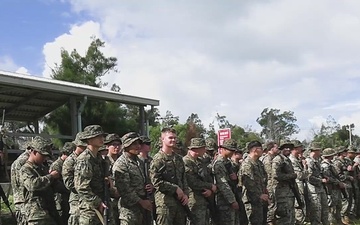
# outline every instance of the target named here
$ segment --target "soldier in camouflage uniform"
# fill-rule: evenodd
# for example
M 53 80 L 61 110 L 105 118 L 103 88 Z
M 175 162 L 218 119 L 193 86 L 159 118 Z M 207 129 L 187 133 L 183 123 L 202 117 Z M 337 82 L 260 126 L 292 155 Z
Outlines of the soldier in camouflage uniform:
M 230 174 L 227 168 L 228 165 L 232 166 L 230 160 L 231 157 L 237 149 L 237 144 L 235 140 L 231 139 L 227 139 L 220 147 L 220 153 L 216 159 L 213 164 L 213 173 L 215 178 L 215 182 L 219 192 L 216 193 L 216 203 L 218 207 L 219 219 L 224 225 L 236 225 L 236 213 L 239 209 L 239 204 L 236 200 L 235 195 L 232 189 L 230 182 L 235 181 L 238 179 L 235 173 Z
M 266 224 L 266 210 L 264 210 L 264 206 L 267 208 L 269 197 L 266 186 L 267 186 L 267 177 L 263 163 L 259 159 L 262 155 L 263 152 L 261 143 L 257 141 L 253 141 L 248 144 L 248 148 L 249 154 L 242 164 L 239 174 L 239 185 L 243 187 L 243 200 L 248 218 L 251 225 L 262 225 Z
M 183 159 L 185 166 L 186 179 L 190 188 L 189 199 L 189 206 L 191 211 L 193 215 L 193 220 L 189 224 L 196 225 L 209 225 L 209 218 L 208 203 L 207 198 L 211 197 L 215 193 L 217 189 L 215 185 L 213 184 L 211 175 L 209 174 L 206 166 L 200 158 L 206 151 L 205 146 L 205 140 L 202 138 L 192 138 L 190 142 L 190 146 L 188 148 L 188 153 Z
M 337 153 L 333 148 L 327 148 L 323 150 L 322 155 L 323 159 L 321 163 L 321 167 L 323 176 L 328 178 L 328 181 L 326 185 L 327 190 L 328 194 L 329 212 L 329 220 L 331 225 L 336 224 L 342 224 L 341 218 L 342 198 L 342 194 L 341 189 L 344 190 L 345 186 L 340 180 L 339 176 L 332 162 L 331 161 Z
M 275 219 L 276 203 L 275 199 L 274 192 L 275 189 L 273 185 L 272 164 L 273 159 L 277 156 L 280 152 L 278 148 L 278 144 L 272 141 L 271 141 L 266 144 L 268 152 L 265 156 L 260 157 L 260 158 L 263 163 L 267 176 L 268 181 L 267 184 L 267 189 L 269 192 L 269 203 L 267 213 L 267 222 L 270 224 L 274 223 Z
M 323 187 L 328 183 L 329 179 L 322 174 L 321 166 L 320 161 L 320 156 L 322 149 L 320 143 L 316 142 L 312 142 L 309 147 L 310 153 L 307 159 L 308 171 L 310 175 L 308 183 L 309 196 L 309 200 L 310 204 L 308 209 L 310 213 L 309 218 L 312 225 L 319 225 L 317 224 L 329 225 L 329 210 L 326 189 Z
M 102 158 L 98 150 L 103 146 L 105 135 L 100 125 L 91 125 L 86 127 L 85 127 L 80 139 L 87 143 L 87 147 L 76 159 L 74 178 L 74 185 L 79 197 L 79 225 L 101 225 L 102 213 L 107 207 L 104 202 L 105 200 L 105 178 L 106 168 L 103 168 Z
M 345 159 L 347 152 L 346 154 L 347 149 L 343 146 L 341 146 L 337 148 L 337 150 L 338 156 L 333 161 L 336 170 L 339 175 L 341 181 L 345 183 L 345 186 L 347 194 L 347 198 L 343 198 L 342 208 L 341 212 L 342 218 L 342 222 L 345 224 L 350 224 L 351 222 L 350 218 L 349 217 L 353 199 L 353 195 L 351 183 L 354 178 L 350 175 L 349 171 L 350 167 L 349 161 Z
M 152 186 L 145 184 L 145 176 L 139 162 L 138 156 L 141 146 L 140 136 L 134 132 L 126 133 L 122 138 L 123 148 L 123 153 L 115 163 L 113 167 L 113 172 L 115 179 L 115 185 L 118 191 L 121 195 L 119 207 L 120 209 L 119 216 L 120 214 L 120 225 L 140 225 L 145 224 L 144 217 L 145 211 L 152 212 L 152 205 L 151 201 L 147 199 L 147 192 L 152 193 Z
M 49 174 L 44 174 L 42 169 L 42 165 L 46 159 L 46 157 L 51 157 L 51 142 L 48 141 L 38 136 L 33 139 L 30 145 L 31 149 L 31 152 L 29 157 L 25 164 L 22 167 L 20 171 L 21 188 L 22 188 L 24 195 L 25 202 L 24 207 L 26 212 L 27 224 L 30 225 L 55 225 L 59 221 L 55 221 L 50 212 L 49 213 L 50 203 L 48 198 L 48 193 L 52 183 L 58 179 L 60 174 L 56 171 L 53 171 Z
M 276 224 L 289 225 L 295 224 L 295 212 L 294 208 L 295 200 L 295 194 L 292 189 L 290 185 L 295 184 L 295 180 L 297 177 L 291 162 L 289 158 L 290 153 L 294 146 L 291 142 L 287 141 L 281 141 L 280 143 L 279 150 L 282 152 L 276 156 L 272 161 L 272 176 L 273 178 L 272 183 L 274 190 L 274 195 L 276 203 L 276 208 L 275 212 Z
M 358 201 L 359 193 L 358 179 L 359 171 L 357 170 L 357 166 L 353 166 L 355 165 L 354 159 L 356 155 L 356 148 L 352 146 L 349 146 L 348 149 L 345 159 L 350 167 L 348 169 L 349 175 L 354 178 L 353 179 L 351 182 L 352 192 L 353 198 L 352 205 L 350 211 L 351 216 L 355 217 L 356 215 L 357 217 L 357 213 L 359 205 L 359 199 Z
M 73 143 L 76 147 L 74 151 L 67 157 L 63 164 L 62 171 L 62 176 L 65 187 L 70 191 L 69 202 L 70 207 L 69 214 L 68 225 L 78 225 L 79 223 L 79 198 L 74 186 L 74 175 L 76 158 L 86 149 L 87 144 L 81 141 L 80 138 L 82 134 L 80 131 L 76 136 L 75 141 L 74 139 Z
M 206 146 L 206 153 L 201 157 L 204 163 L 208 166 L 210 166 L 212 163 L 217 154 L 217 151 L 218 147 L 215 140 L 212 138 L 208 138 L 205 140 Z
M 292 143 L 294 144 L 294 148 L 293 148 L 289 157 L 295 172 L 297 175 L 296 182 L 302 201 L 302 203 L 305 203 L 305 195 L 307 195 L 307 185 L 306 183 L 309 176 L 309 173 L 308 173 L 306 164 L 300 159 L 300 154 L 302 154 L 303 150 L 303 146 L 300 141 L 296 140 L 293 140 Z M 306 206 L 305 206 L 301 209 L 298 202 L 296 200 L 295 207 L 295 216 L 296 224 L 301 224 L 305 221 L 306 213 Z
M 28 159 L 30 155 L 30 148 L 28 148 L 12 163 L 11 168 L 11 184 L 12 188 L 14 205 L 15 211 L 16 220 L 18 225 L 25 225 L 26 223 L 25 210 L 24 203 L 25 201 L 21 186 L 20 179 L 20 171 L 21 167 L 25 164 Z
M 55 188 L 54 193 L 55 191 L 55 197 L 56 207 L 60 215 L 62 224 L 67 224 L 68 222 L 70 206 L 69 205 L 69 198 L 70 192 L 66 187 L 63 181 L 62 176 L 62 169 L 64 162 L 66 159 L 76 148 L 75 144 L 71 142 L 66 142 L 60 152 L 61 152 L 62 155 L 50 165 L 50 170 L 55 170 L 60 174 L 60 178 L 58 183 L 57 181 Z
M 185 225 L 186 221 L 186 212 L 183 207 L 188 205 L 188 192 L 189 194 L 188 186 L 185 175 L 185 170 L 184 163 L 180 155 L 173 152 L 176 144 L 176 131 L 171 128 L 163 128 L 161 134 L 162 147 L 159 151 L 153 158 L 153 160 L 150 166 L 150 177 L 155 189 L 155 201 L 157 217 L 156 221 L 158 225 Z

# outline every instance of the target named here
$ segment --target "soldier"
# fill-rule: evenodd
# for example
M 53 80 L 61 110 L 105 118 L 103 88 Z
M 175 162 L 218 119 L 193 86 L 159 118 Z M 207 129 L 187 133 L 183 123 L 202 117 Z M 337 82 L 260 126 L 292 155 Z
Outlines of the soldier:
M 152 210 L 152 204 L 150 200 L 146 199 L 147 192 L 152 192 L 152 186 L 145 183 L 145 176 L 140 166 L 138 156 L 141 146 L 140 136 L 134 132 L 126 133 L 122 138 L 123 153 L 115 163 L 113 168 L 113 172 L 115 179 L 115 185 L 118 191 L 121 195 L 119 207 L 120 223 L 122 225 L 136 225 L 147 224 L 143 220 L 145 214 L 144 210 L 151 212 Z
M 150 167 L 150 177 L 155 189 L 155 201 L 157 217 L 156 221 L 158 225 L 185 225 L 186 221 L 186 213 L 185 209 L 188 203 L 188 185 L 185 176 L 185 168 L 181 156 L 173 152 L 176 144 L 176 131 L 172 128 L 163 128 L 161 132 L 161 139 L 162 147 L 154 157 Z
M 16 220 L 18 225 L 25 225 L 26 223 L 26 218 L 25 216 L 26 214 L 24 205 L 25 201 L 22 190 L 20 180 L 20 170 L 21 168 L 25 163 L 28 159 L 30 155 L 31 149 L 27 146 L 26 150 L 12 163 L 11 168 L 11 184 L 13 195 L 14 206 L 15 210 L 15 214 Z
M 267 221 L 269 224 L 273 224 L 275 220 L 276 203 L 275 200 L 273 183 L 272 168 L 272 162 L 273 160 L 280 152 L 278 148 L 278 144 L 272 141 L 271 141 L 266 144 L 268 151 L 267 155 L 260 157 L 262 160 L 267 176 L 268 181 L 267 184 L 267 189 L 269 192 L 269 203 L 267 213 Z
M 203 156 L 206 150 L 205 147 L 205 140 L 202 138 L 192 138 L 189 145 L 187 155 L 183 157 L 183 159 L 185 166 L 186 179 L 190 188 L 189 199 L 189 206 L 191 211 L 193 215 L 193 219 L 189 224 L 196 225 L 208 225 L 209 223 L 208 201 L 207 198 L 209 198 L 215 193 L 217 189 L 215 185 L 213 184 L 211 175 L 209 174 L 206 166 L 203 162 L 199 157 Z
M 341 189 L 345 191 L 345 185 L 341 182 L 338 174 L 336 171 L 334 166 L 331 161 L 337 152 L 331 148 L 327 148 L 323 150 L 322 157 L 324 158 L 321 163 L 321 167 L 323 176 L 328 178 L 328 181 L 326 185 L 327 190 L 328 194 L 329 216 L 330 225 L 337 224 L 342 224 L 341 218 L 342 198 L 342 193 Z
M 337 148 L 338 157 L 337 158 L 333 160 L 335 168 L 340 177 L 340 181 L 344 182 L 347 194 L 347 198 L 344 198 L 343 201 L 341 213 L 342 217 L 342 222 L 345 224 L 350 224 L 351 222 L 349 215 L 350 217 L 350 212 L 352 204 L 353 196 L 352 188 L 351 183 L 354 179 L 350 174 L 349 168 L 351 171 L 351 165 L 347 164 L 349 163 L 345 158 L 347 154 L 346 151 L 348 150 L 343 146 L 341 146 Z
M 326 189 L 323 187 L 328 183 L 329 179 L 322 174 L 321 165 L 319 160 L 322 149 L 320 143 L 316 142 L 312 142 L 309 146 L 310 153 L 307 159 L 308 171 L 310 175 L 308 180 L 309 200 L 310 205 L 309 206 L 309 218 L 312 225 L 319 225 L 317 224 L 329 225 L 329 209 L 327 200 L 327 196 Z
M 267 185 L 267 176 L 264 167 L 262 163 L 259 159 L 262 155 L 263 152 L 261 143 L 257 141 L 253 141 L 248 144 L 248 148 L 249 154 L 242 164 L 239 174 L 239 185 L 243 187 L 243 200 L 248 218 L 251 225 L 266 225 L 266 210 L 264 210 L 264 206 L 267 208 L 269 197 L 266 187 Z
M 105 173 L 106 168 L 103 167 L 102 160 L 103 160 L 98 150 L 103 146 L 105 135 L 100 125 L 91 125 L 86 127 L 85 127 L 80 139 L 87 143 L 87 147 L 76 159 L 74 178 L 74 185 L 79 197 L 79 225 L 101 225 L 102 213 L 107 207 L 104 202 L 105 200 Z
M 303 161 L 299 158 L 303 151 L 303 146 L 300 141 L 296 140 L 293 140 L 294 147 L 291 151 L 289 158 L 291 162 L 295 172 L 297 174 L 296 183 L 303 203 L 305 203 L 305 195 L 308 195 L 307 190 L 307 183 L 306 183 L 309 176 L 307 169 L 306 161 Z M 302 209 L 300 206 L 298 202 L 296 200 L 295 209 L 295 220 L 297 225 L 303 224 L 305 220 L 306 214 L 306 205 Z
M 213 167 L 213 173 L 215 178 L 215 182 L 219 192 L 216 193 L 216 203 L 218 207 L 219 219 L 224 225 L 235 225 L 236 221 L 236 213 L 239 209 L 239 204 L 236 199 L 235 193 L 233 191 L 231 184 L 232 181 L 236 181 L 238 179 L 236 173 L 228 173 L 230 172 L 226 167 L 231 164 L 230 160 L 229 160 L 237 149 L 237 144 L 235 140 L 231 139 L 227 139 L 220 147 L 220 153 L 214 162 Z
M 26 212 L 27 224 L 30 225 L 53 225 L 57 224 L 55 219 L 49 210 L 49 209 L 53 207 L 50 206 L 51 202 L 48 201 L 48 193 L 52 183 L 57 179 L 58 179 L 60 174 L 56 171 L 51 171 L 50 174 L 44 174 L 41 167 L 44 162 L 46 158 L 51 156 L 51 143 L 48 141 L 38 136 L 33 139 L 30 145 L 31 149 L 31 152 L 27 161 L 22 167 L 20 171 L 21 188 L 22 188 L 24 194 L 25 202 L 24 207 Z
M 62 175 L 63 181 L 66 187 L 70 192 L 69 201 L 70 208 L 69 213 L 68 225 L 78 225 L 79 223 L 79 198 L 74 186 L 74 175 L 76 158 L 86 149 L 87 144 L 81 141 L 80 138 L 82 134 L 80 131 L 76 136 L 75 140 L 72 142 L 76 147 L 74 151 L 69 155 L 64 162 L 62 169 Z
M 67 224 L 68 222 L 70 206 L 69 205 L 69 198 L 70 192 L 66 187 L 63 181 L 62 176 L 62 169 L 64 162 L 66 159 L 76 148 L 75 144 L 71 142 L 66 142 L 60 152 L 61 152 L 62 155 L 50 165 L 50 170 L 54 170 L 58 172 L 60 175 L 59 182 L 57 182 L 55 188 L 54 193 L 55 191 L 55 197 L 56 207 L 60 215 L 62 224 Z
M 212 138 L 208 138 L 205 140 L 206 146 L 206 153 L 201 157 L 205 163 L 206 165 L 210 166 L 217 154 L 218 147 L 215 140 Z
M 349 146 L 348 149 L 345 159 L 348 165 L 349 165 L 348 170 L 350 176 L 353 177 L 353 180 L 351 180 L 352 194 L 353 200 L 352 198 L 352 203 L 350 211 L 351 216 L 356 217 L 354 216 L 358 216 L 357 213 L 359 205 L 358 196 L 359 198 L 359 193 L 358 178 L 359 172 L 357 169 L 357 165 L 355 165 L 354 159 L 356 155 L 356 148 L 352 146 Z

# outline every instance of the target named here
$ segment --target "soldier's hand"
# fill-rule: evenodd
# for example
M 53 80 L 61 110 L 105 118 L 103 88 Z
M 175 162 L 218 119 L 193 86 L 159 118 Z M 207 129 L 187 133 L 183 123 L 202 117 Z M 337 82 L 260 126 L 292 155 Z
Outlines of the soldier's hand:
M 147 184 L 146 186 L 145 184 L 145 189 L 148 193 L 152 193 L 154 188 L 152 184 Z
M 328 178 L 322 178 L 321 182 L 323 183 L 327 183 L 328 182 Z
M 182 191 L 183 190 L 178 187 L 176 191 L 177 197 L 180 201 L 183 197 L 184 195 L 184 192 Z
M 216 193 L 217 189 L 217 186 L 213 184 L 212 185 L 211 191 L 214 193 Z
M 184 194 L 181 200 L 182 205 L 187 205 L 188 203 L 188 196 Z
M 54 170 L 50 172 L 50 175 L 54 178 L 56 179 L 60 177 L 60 173 L 59 175 L 58 171 Z
M 206 197 L 210 197 L 211 196 L 213 192 L 211 190 L 207 189 L 205 189 L 202 193 L 203 196 Z
M 353 171 L 353 167 L 350 165 L 348 166 L 347 167 L 348 172 L 349 171 Z
M 231 204 L 231 208 L 236 209 L 234 210 L 239 210 L 239 207 L 238 202 L 234 201 L 236 202 L 234 202 Z
M 105 209 L 109 208 L 105 205 L 106 204 L 102 202 L 99 206 L 98 208 L 99 212 L 103 213 L 104 209 Z
M 234 173 L 232 173 L 229 175 L 231 180 L 236 181 L 238 178 L 236 174 Z
M 145 200 L 141 199 L 139 202 L 139 204 L 142 205 L 140 206 L 146 210 L 151 211 L 152 211 L 152 205 L 153 205 L 151 201 L 149 200 Z
M 265 202 L 268 202 L 269 200 L 269 195 L 267 194 L 261 194 L 260 197 L 261 200 Z

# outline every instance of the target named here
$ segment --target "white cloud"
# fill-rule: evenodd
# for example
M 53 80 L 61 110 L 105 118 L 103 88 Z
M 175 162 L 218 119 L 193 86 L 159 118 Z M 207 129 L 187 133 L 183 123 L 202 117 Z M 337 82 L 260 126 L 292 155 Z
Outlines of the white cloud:
M 83 53 L 90 42 L 89 36 L 95 35 L 106 41 L 106 54 L 116 56 L 119 61 L 120 74 L 110 74 L 104 80 L 120 84 L 123 93 L 160 99 L 160 108 L 162 113 L 169 109 L 183 120 L 194 111 L 204 120 L 209 123 L 217 112 L 226 116 L 233 124 L 257 126 L 255 121 L 265 107 L 270 107 L 294 111 L 298 119 L 301 130 L 299 138 L 307 138 L 312 128 L 329 115 L 335 118 L 348 118 L 358 121 L 353 107 L 336 107 L 344 104 L 360 102 L 358 87 L 360 80 L 360 30 L 360 2 L 354 0 L 345 2 L 337 0 L 301 1 L 228 1 L 226 5 L 218 1 L 175 1 L 138 2 L 111 0 L 105 2 L 98 0 L 69 0 L 73 7 L 74 12 L 84 12 L 92 16 L 92 21 L 72 26 L 68 34 L 64 34 L 44 46 L 46 64 L 43 75 L 48 76 L 50 72 L 48 67 L 60 62 L 60 47 L 70 51 L 74 48 Z
M 0 70 L 14 72 L 14 71 L 18 73 L 28 74 L 28 70 L 24 67 L 20 67 L 20 66 L 16 64 L 12 58 L 8 56 L 0 56 Z

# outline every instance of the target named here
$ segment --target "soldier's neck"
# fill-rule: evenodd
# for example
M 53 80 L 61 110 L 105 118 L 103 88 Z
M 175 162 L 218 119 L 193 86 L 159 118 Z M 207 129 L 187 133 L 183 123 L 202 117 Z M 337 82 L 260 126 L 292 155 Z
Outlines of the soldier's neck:
M 99 149 L 100 148 L 92 145 L 88 145 L 87 148 L 88 149 L 91 151 L 94 156 L 96 156 L 98 152 Z
M 166 154 L 169 155 L 173 154 L 173 149 L 166 146 L 163 146 L 161 150 L 162 151 Z

